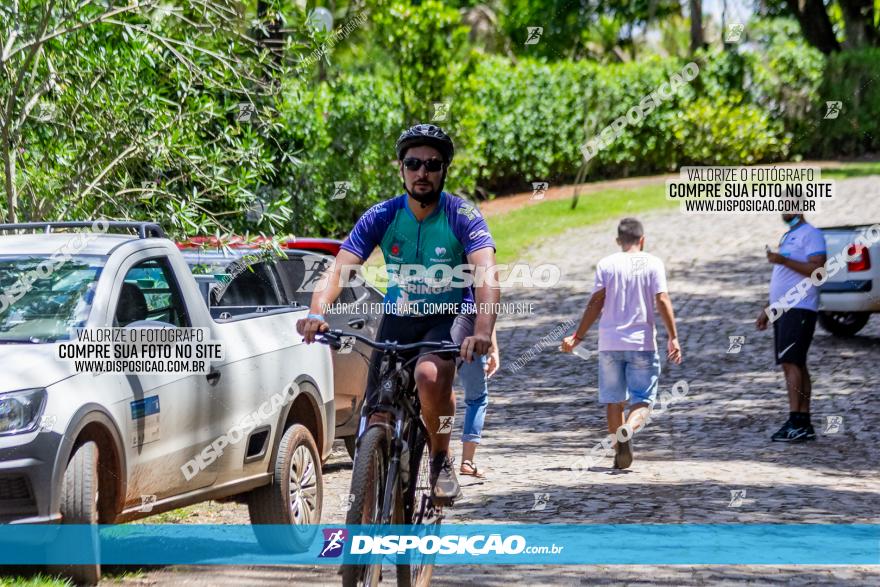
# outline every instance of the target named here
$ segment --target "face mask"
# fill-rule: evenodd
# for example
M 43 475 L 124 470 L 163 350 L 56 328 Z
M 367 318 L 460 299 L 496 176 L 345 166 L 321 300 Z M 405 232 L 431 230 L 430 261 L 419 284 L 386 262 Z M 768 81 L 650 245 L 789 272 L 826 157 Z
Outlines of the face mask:
M 785 221 L 788 226 L 793 227 L 799 223 L 800 222 L 800 218 L 799 217 L 795 217 L 789 221 Z

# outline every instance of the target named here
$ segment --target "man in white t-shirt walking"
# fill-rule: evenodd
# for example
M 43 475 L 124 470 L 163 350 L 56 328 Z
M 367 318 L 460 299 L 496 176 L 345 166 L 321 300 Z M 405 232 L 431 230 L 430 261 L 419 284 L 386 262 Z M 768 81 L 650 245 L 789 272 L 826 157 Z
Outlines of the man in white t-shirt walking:
M 642 224 L 634 218 L 625 218 L 619 222 L 617 242 L 622 251 L 603 258 L 597 265 L 594 290 L 575 333 L 565 338 L 561 350 L 568 352 L 581 343 L 588 330 L 600 315 L 599 330 L 599 402 L 606 405 L 608 432 L 615 437 L 614 468 L 627 469 L 633 462 L 631 436 L 643 426 L 656 398 L 660 372 L 660 360 L 656 345 L 655 308 L 660 313 L 668 333 L 667 360 L 680 365 L 682 356 L 677 334 L 672 304 L 668 295 L 664 265 L 660 259 L 643 251 L 645 240 Z M 624 422 L 624 413 L 628 401 L 629 412 Z
M 771 436 L 771 441 L 786 442 L 800 442 L 817 439 L 810 416 L 811 378 L 806 363 L 807 355 L 813 336 L 818 315 L 819 291 L 809 278 L 815 270 L 823 266 L 827 259 L 826 245 L 823 232 L 808 223 L 801 214 L 783 214 L 782 219 L 791 229 L 781 237 L 778 253 L 767 249 L 767 261 L 774 265 L 770 283 L 770 305 L 759 314 L 756 324 L 757 330 L 765 330 L 773 316 L 775 356 L 776 364 L 781 365 L 785 377 L 790 410 L 789 418 L 778 431 Z

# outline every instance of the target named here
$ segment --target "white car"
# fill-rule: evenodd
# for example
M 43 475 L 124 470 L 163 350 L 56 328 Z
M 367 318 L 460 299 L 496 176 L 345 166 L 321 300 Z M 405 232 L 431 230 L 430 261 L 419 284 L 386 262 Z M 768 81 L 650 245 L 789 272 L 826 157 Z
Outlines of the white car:
M 178 244 L 201 289 L 203 297 L 211 307 L 243 303 L 310 305 L 313 285 L 338 252 L 342 242 L 337 240 L 312 238 L 298 238 L 283 243 L 284 255 L 267 259 L 258 248 L 238 245 L 223 248 L 213 244 L 208 247 L 188 241 Z M 368 365 L 364 358 L 370 356 L 373 350 L 358 340 L 350 353 L 333 353 L 334 377 L 336 439 L 344 441 L 348 453 L 353 459 L 362 403 L 367 385 Z M 361 282 L 346 284 L 339 295 L 340 311 L 328 312 L 327 317 L 331 329 L 360 330 L 364 336 L 374 340 L 379 326 L 383 294 L 369 284 Z M 212 299 L 210 293 L 218 284 L 218 278 L 227 279 L 230 274 L 235 275 L 228 283 L 224 283 L 219 299 Z M 249 258 L 247 270 L 242 270 L 241 262 Z
M 826 331 L 839 336 L 852 336 L 864 327 L 872 313 L 880 312 L 880 242 L 871 237 L 877 235 L 876 225 L 857 225 L 822 228 L 826 242 L 828 260 L 844 253 L 848 258 L 842 259 L 836 272 L 829 271 L 829 278 L 820 288 L 820 301 L 818 322 Z M 864 233 L 867 244 L 856 243 L 857 238 Z
M 334 397 L 332 359 L 326 345 L 304 345 L 294 323 L 308 313 L 302 306 L 228 306 L 209 310 L 182 254 L 155 224 L 110 223 L 112 228 L 136 229 L 139 235 L 59 232 L 91 223 L 61 223 L 0 226 L 2 232 L 38 229 L 44 233 L 0 236 L 0 451 L 0 523 L 121 523 L 210 499 L 235 498 L 247 502 L 257 538 L 269 542 L 259 524 L 291 525 L 290 540 L 263 545 L 273 550 L 290 551 L 307 547 L 312 537 L 294 526 L 320 523 L 323 493 L 320 463 L 329 455 L 334 437 Z M 172 372 L 139 374 L 77 372 L 72 361 L 58 360 L 59 346 L 75 338 L 77 329 L 159 327 L 179 329 L 187 327 L 208 329 L 211 341 L 222 344 L 224 356 L 203 373 Z M 67 568 L 67 573 L 80 583 L 96 583 L 101 573 L 97 564 Z

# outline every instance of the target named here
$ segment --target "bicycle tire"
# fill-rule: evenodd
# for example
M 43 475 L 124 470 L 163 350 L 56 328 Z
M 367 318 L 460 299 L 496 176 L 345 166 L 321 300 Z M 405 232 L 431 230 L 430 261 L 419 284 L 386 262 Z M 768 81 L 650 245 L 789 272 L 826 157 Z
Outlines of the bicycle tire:
M 416 426 L 412 434 L 407 435 L 411 441 L 409 469 L 409 482 L 402 493 L 405 525 L 427 525 L 426 522 L 439 526 L 442 516 L 438 516 L 430 502 L 430 451 L 427 436 L 414 421 L 411 425 Z M 414 555 L 421 564 L 397 565 L 397 587 L 426 587 L 430 584 L 433 572 L 433 562 L 436 555 Z
M 362 438 L 353 465 L 350 493 L 353 497 L 346 518 L 346 525 L 362 525 L 371 526 L 380 524 L 385 488 L 386 469 L 388 458 L 388 440 L 386 430 L 378 425 L 367 429 Z M 376 585 L 381 579 L 381 557 L 378 565 L 342 565 L 343 587 L 356 587 L 360 585 Z

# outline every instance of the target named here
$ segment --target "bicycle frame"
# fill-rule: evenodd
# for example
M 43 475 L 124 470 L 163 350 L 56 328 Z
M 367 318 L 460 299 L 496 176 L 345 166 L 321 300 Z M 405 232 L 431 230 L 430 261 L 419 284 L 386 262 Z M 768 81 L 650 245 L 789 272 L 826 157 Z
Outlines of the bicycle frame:
M 338 330 L 321 333 L 326 342 L 332 346 L 339 345 L 343 336 L 351 336 L 384 353 L 380 370 L 378 390 L 378 401 L 375 407 L 369 407 L 365 401 L 362 407 L 358 429 L 356 447 L 360 448 L 360 440 L 367 429 L 370 416 L 377 411 L 389 413 L 392 417 L 390 432 L 390 458 L 387 465 L 380 524 L 391 524 L 394 504 L 394 493 L 400 473 L 404 443 L 411 445 L 420 431 L 426 440 L 430 436 L 420 416 L 420 405 L 411 370 L 408 366 L 424 355 L 440 352 L 447 353 L 458 347 L 453 343 L 438 343 L 434 342 L 416 343 L 402 345 L 395 342 L 378 343 L 355 333 L 344 333 Z M 428 348 L 412 357 L 402 357 L 403 351 Z M 409 422 L 409 438 L 403 439 L 404 429 Z M 413 512 L 404 512 L 409 519 L 417 506 L 413 502 Z M 418 471 L 409 473 L 418 475 Z
M 410 446 L 419 430 L 426 438 L 428 433 L 420 417 L 420 406 L 411 371 L 406 367 L 406 361 L 396 353 L 392 353 L 384 358 L 379 381 L 379 400 L 376 406 L 371 409 L 364 403 L 359 425 L 357 446 L 362 435 L 366 431 L 370 415 L 379 410 L 393 415 L 389 448 L 390 458 L 387 465 L 381 519 L 380 523 L 389 524 L 393 523 L 395 491 L 398 487 L 398 478 L 401 472 L 401 462 L 405 444 Z M 410 424 L 408 438 L 404 439 L 404 428 Z M 402 491 L 407 490 L 401 486 Z

